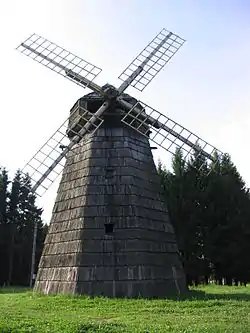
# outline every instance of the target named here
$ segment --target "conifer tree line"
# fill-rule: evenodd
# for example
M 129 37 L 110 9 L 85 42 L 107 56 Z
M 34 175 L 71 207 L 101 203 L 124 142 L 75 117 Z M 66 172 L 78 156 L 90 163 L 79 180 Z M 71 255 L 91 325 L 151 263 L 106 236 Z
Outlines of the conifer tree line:
M 30 181 L 28 175 L 23 177 L 18 169 L 12 181 L 10 179 L 7 170 L 3 168 L 0 171 L 0 268 L 0 286 L 7 285 L 29 285 L 31 266 L 31 260 L 34 224 L 38 223 L 36 262 L 37 267 L 41 254 L 44 240 L 47 230 L 47 226 L 43 225 L 41 217 L 42 210 L 36 206 L 35 199 L 35 195 L 30 191 L 31 187 Z
M 172 160 L 172 171 L 167 170 L 160 161 L 157 169 L 162 183 L 164 196 L 167 204 L 171 221 L 175 230 L 180 255 L 189 284 L 207 283 L 212 280 L 219 284 L 235 285 L 244 284 L 250 281 L 250 197 L 249 190 L 246 186 L 236 167 L 231 160 L 230 156 L 226 154 L 220 157 L 215 152 L 214 157 L 219 159 L 218 163 L 213 163 L 209 165 L 205 158 L 195 152 L 188 163 L 184 162 L 182 149 L 177 149 Z

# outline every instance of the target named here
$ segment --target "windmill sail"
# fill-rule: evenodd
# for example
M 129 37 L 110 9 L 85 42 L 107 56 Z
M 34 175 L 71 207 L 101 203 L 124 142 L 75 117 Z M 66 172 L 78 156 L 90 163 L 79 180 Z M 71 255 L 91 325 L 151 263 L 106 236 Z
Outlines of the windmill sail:
M 29 57 L 70 80 L 84 88 L 89 85 L 96 77 L 101 71 L 100 68 L 86 61 L 72 53 L 42 37 L 36 34 L 33 34 L 26 40 L 17 47 L 17 50 Z
M 120 75 L 118 78 L 125 82 L 129 77 L 141 67 L 141 71 L 140 72 L 130 85 L 140 91 L 144 90 L 144 89 L 152 80 L 159 72 L 170 60 L 179 49 L 184 44 L 185 40 L 177 35 L 163 28 L 162 30 L 143 50 L 130 64 Z
M 122 120 L 123 123 L 131 127 L 145 136 L 150 137 L 151 140 L 159 146 L 170 153 L 175 154 L 177 148 L 181 149 L 184 154 L 184 159 L 186 160 L 191 156 L 194 151 L 215 163 L 215 152 L 217 152 L 219 157 L 222 153 L 216 148 L 173 120 L 156 110 L 142 102 L 138 101 L 135 105 L 132 105 L 126 101 L 120 99 L 121 104 L 128 109 L 128 111 Z

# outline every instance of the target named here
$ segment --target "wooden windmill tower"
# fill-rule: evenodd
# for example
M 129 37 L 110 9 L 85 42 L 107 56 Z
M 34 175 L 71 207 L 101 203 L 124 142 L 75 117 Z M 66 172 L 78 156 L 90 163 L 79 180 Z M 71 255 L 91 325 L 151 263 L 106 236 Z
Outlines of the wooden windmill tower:
M 33 191 L 41 195 L 63 170 L 55 202 L 50 225 L 39 267 L 34 289 L 46 293 L 83 293 L 91 295 L 102 295 L 114 297 L 124 296 L 129 297 L 163 297 L 175 291 L 179 293 L 186 289 L 185 277 L 179 256 L 174 233 L 161 193 L 161 187 L 152 155 L 149 139 L 168 151 L 174 152 L 176 147 L 180 147 L 189 154 L 193 149 L 212 161 L 214 148 L 180 125 L 143 103 L 124 93 L 125 89 L 130 85 L 142 91 L 184 43 L 183 39 L 173 33 L 163 29 L 132 62 L 119 77 L 123 82 L 118 89 L 108 84 L 102 87 L 92 81 L 101 70 L 53 43 L 37 35 L 33 35 L 18 47 L 21 52 L 83 87 L 89 87 L 93 92 L 79 99 L 71 109 L 69 117 L 26 165 L 22 172 L 29 173 L 34 183 Z

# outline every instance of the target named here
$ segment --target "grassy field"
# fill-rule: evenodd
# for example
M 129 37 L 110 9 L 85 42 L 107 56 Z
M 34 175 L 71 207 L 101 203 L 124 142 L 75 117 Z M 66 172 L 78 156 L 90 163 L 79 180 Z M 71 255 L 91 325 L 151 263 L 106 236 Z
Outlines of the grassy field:
M 97 332 L 95 333 L 138 332 L 163 333 L 167 332 L 190 333 L 225 332 L 250 333 L 250 287 L 224 287 L 210 285 L 193 289 L 190 294 L 180 299 L 165 299 L 159 300 L 90 298 L 82 296 L 73 297 L 60 295 L 54 296 L 43 296 L 34 294 L 30 291 L 19 289 L 0 289 L 0 333 L 17 332 L 28 333 L 57 333 L 61 332 L 74 333 Z

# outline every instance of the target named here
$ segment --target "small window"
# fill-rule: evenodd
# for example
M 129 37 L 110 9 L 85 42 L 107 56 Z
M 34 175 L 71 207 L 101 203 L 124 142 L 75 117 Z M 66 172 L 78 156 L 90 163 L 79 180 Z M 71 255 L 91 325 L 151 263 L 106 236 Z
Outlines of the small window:
M 112 178 L 114 175 L 114 168 L 112 168 L 108 167 L 107 169 L 106 167 L 105 174 L 106 178 Z
M 104 225 L 105 227 L 105 234 L 112 234 L 114 229 L 114 225 L 115 224 L 109 223 Z

